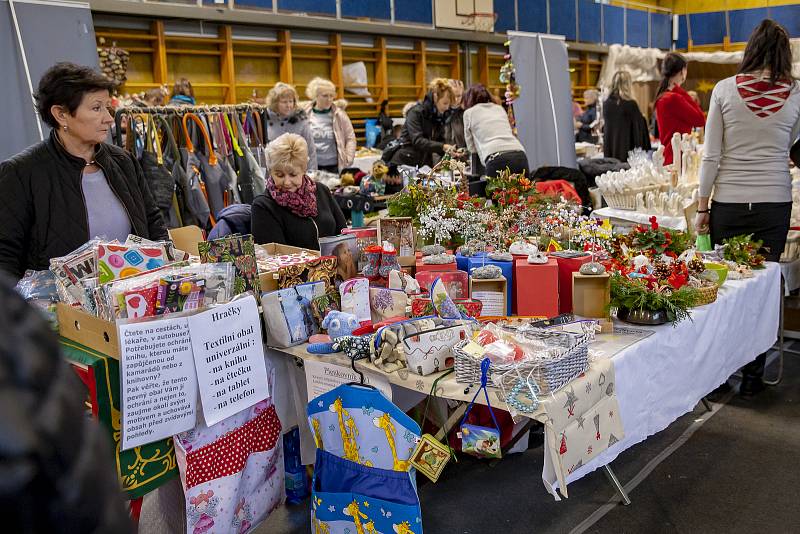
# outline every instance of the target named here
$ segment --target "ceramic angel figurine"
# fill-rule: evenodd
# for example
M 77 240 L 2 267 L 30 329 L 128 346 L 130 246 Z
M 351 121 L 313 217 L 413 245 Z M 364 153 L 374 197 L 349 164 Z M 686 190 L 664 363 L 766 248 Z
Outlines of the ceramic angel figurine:
M 673 167 L 677 172 L 679 177 L 681 174 L 681 138 L 680 133 L 677 132 L 672 135 L 671 143 L 673 154 Z

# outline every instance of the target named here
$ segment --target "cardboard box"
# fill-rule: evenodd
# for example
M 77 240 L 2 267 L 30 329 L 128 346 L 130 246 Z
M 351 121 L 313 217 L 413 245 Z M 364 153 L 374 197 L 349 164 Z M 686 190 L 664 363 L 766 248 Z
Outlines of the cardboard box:
M 401 266 L 406 267 L 415 266 L 416 262 L 415 249 L 416 236 L 413 224 L 413 219 L 409 217 L 384 217 L 377 220 L 377 240 L 379 245 L 383 245 L 383 241 L 389 241 L 395 248 L 398 252 L 398 261 Z
M 59 334 L 63 337 L 81 344 L 118 360 L 120 354 L 116 323 L 103 320 L 88 313 L 78 308 L 72 307 L 64 303 L 58 303 L 56 312 L 59 324 Z
M 481 297 L 480 292 L 492 292 L 502 294 L 502 310 L 508 310 L 510 306 L 508 299 L 507 280 L 503 277 L 491 279 L 484 279 L 470 278 L 470 294 L 472 298 L 484 302 L 484 309 L 482 314 L 487 315 L 498 315 L 490 309 L 485 308 L 487 304 Z M 510 311 L 505 314 L 510 316 Z
M 599 275 L 584 275 L 575 271 L 572 275 L 572 293 L 573 313 L 581 317 L 603 319 L 608 317 L 607 307 L 610 301 L 610 276 L 607 272 Z
M 507 315 L 512 315 L 513 300 L 514 296 L 513 290 L 514 278 L 514 261 L 500 261 L 492 260 L 482 255 L 468 257 L 468 263 L 469 267 L 467 271 L 471 274 L 474 269 L 486 265 L 494 265 L 500 267 L 504 278 L 506 279 L 508 285 L 512 291 L 507 297 Z
M 254 245 L 262 249 L 269 255 L 273 256 L 306 252 L 311 254 L 316 257 L 320 257 L 320 252 L 313 250 L 276 243 L 271 243 L 262 245 Z M 259 277 L 261 292 L 266 292 L 278 290 L 278 271 L 259 271 Z
M 558 264 L 555 258 L 550 258 L 547 264 L 528 264 L 527 257 L 515 259 L 513 315 L 556 317 L 559 313 L 559 273 Z
M 205 240 L 204 231 L 197 226 L 193 225 L 172 229 L 168 231 L 169 235 L 177 249 L 185 251 L 194 256 L 199 256 L 197 243 Z
M 416 259 L 415 269 L 415 273 L 427 271 L 453 271 L 457 270 L 457 265 L 455 261 L 447 264 L 427 264 L 423 263 L 422 257 Z
M 581 265 L 591 261 L 591 255 L 587 255 L 574 258 L 555 257 L 558 263 L 559 273 L 559 314 L 572 313 L 572 273 L 579 271 Z

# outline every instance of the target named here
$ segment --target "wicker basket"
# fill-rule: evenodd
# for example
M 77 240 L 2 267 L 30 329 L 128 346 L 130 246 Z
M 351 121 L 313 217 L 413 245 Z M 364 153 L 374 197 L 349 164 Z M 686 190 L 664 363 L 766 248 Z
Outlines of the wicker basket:
M 550 354 L 545 358 L 504 364 L 492 363 L 489 369 L 490 383 L 497 383 L 493 375 L 498 375 L 505 388 L 511 388 L 519 377 L 535 379 L 542 395 L 554 392 L 588 369 L 588 353 L 589 335 L 535 328 L 517 331 L 527 339 L 546 342 L 551 347 Z M 470 340 L 464 340 L 451 349 L 455 357 L 456 382 L 472 384 L 481 382 L 481 359 L 472 356 L 461 350 Z
M 642 193 L 644 197 L 650 192 L 659 192 L 661 186 L 657 185 L 642 187 L 643 188 L 628 189 L 621 193 L 602 193 L 602 195 L 609 207 L 624 210 L 636 210 L 636 198 L 639 193 Z
M 703 286 L 697 289 L 699 298 L 697 304 L 694 306 L 696 307 L 712 303 L 716 301 L 718 292 L 719 286 L 715 284 Z

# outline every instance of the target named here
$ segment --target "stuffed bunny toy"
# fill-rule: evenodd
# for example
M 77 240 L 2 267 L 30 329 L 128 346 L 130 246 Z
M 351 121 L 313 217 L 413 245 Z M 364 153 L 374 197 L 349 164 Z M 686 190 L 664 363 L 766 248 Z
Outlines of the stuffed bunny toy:
M 341 344 L 336 343 L 341 339 L 351 338 L 354 330 L 359 327 L 359 323 L 355 315 L 335 310 L 330 311 L 321 324 L 322 328 L 326 329 L 333 342 L 313 343 L 309 344 L 307 348 L 308 352 L 314 354 L 329 354 L 342 351 L 347 343 Z

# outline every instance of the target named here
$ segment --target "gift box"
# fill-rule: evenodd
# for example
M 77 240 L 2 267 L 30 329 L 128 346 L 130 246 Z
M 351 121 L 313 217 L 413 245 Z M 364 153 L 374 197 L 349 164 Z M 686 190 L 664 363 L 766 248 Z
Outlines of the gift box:
M 266 269 L 259 268 L 259 276 L 261 291 L 266 292 L 273 291 L 278 289 L 279 272 L 280 267 L 298 262 L 305 262 L 302 257 L 314 259 L 320 257 L 320 252 L 308 249 L 276 243 L 270 243 L 263 245 L 256 245 L 256 248 L 260 248 L 270 257 L 271 261 Z
M 429 271 L 457 271 L 457 265 L 455 261 L 447 264 L 427 264 L 423 263 L 422 257 L 416 259 L 415 273 L 419 273 Z
M 584 256 L 574 257 L 555 257 L 558 264 L 559 276 L 559 313 L 571 313 L 573 304 L 572 301 L 572 274 L 579 271 L 581 265 L 591 261 L 591 257 L 588 253 Z
M 529 264 L 526 257 L 515 260 L 514 291 L 515 296 L 512 309 L 514 315 L 520 315 L 553 317 L 559 315 L 559 271 L 558 264 L 555 258 L 550 258 L 547 264 Z
M 513 288 L 514 278 L 514 261 L 495 261 L 481 255 L 468 258 L 469 262 L 468 263 L 469 266 L 468 271 L 472 278 L 472 271 L 476 268 L 486 265 L 495 265 L 501 268 L 503 276 L 507 282 L 508 286 Z M 513 292 L 507 296 L 507 308 L 506 315 L 512 315 L 513 299 Z

